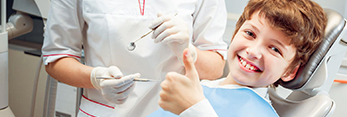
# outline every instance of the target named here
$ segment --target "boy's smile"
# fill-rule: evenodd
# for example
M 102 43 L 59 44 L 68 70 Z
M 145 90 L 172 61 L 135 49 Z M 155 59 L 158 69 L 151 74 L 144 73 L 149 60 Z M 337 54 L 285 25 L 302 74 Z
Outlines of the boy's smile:
M 236 57 L 240 58 L 237 60 L 239 60 L 239 64 L 240 68 L 246 71 L 247 72 L 262 72 L 262 70 L 260 70 L 257 66 L 250 62 L 246 60 L 239 56 Z
M 228 54 L 228 63 L 230 72 L 226 80 L 221 84 L 236 84 L 254 87 L 260 87 L 267 86 L 275 82 L 280 78 L 285 81 L 282 77 L 287 69 L 291 62 L 294 57 L 296 50 L 293 44 L 290 44 L 290 38 L 288 37 L 281 31 L 271 27 L 267 20 L 263 16 L 259 16 L 259 12 L 255 12 L 250 20 L 246 20 L 235 35 L 229 47 Z

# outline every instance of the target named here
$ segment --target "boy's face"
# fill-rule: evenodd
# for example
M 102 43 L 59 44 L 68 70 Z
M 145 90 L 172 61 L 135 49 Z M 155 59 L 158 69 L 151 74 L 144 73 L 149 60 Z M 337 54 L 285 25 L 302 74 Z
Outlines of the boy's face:
M 287 69 L 295 54 L 296 50 L 293 44 L 290 45 L 290 39 L 282 32 L 273 28 L 271 28 L 267 21 L 264 17 L 259 17 L 259 12 L 255 12 L 252 16 L 251 20 L 245 21 L 236 34 L 229 47 L 228 54 L 228 58 L 230 73 L 228 77 L 232 77 L 232 82 L 237 84 L 255 87 L 267 86 L 273 83 L 284 76 Z M 285 81 L 285 79 L 281 79 Z

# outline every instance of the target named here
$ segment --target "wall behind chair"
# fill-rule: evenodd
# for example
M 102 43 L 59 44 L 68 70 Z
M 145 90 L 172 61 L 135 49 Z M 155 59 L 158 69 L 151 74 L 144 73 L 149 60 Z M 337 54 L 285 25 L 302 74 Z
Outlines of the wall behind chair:
M 223 39 L 225 42 L 229 44 L 231 40 L 232 36 L 234 32 L 236 21 L 237 23 L 238 18 L 242 13 L 245 6 L 247 5 L 248 1 L 249 0 L 225 0 L 227 10 L 228 14 L 228 18 L 226 30 L 224 34 Z
M 312 0 L 314 1 L 321 5 L 324 8 L 329 8 L 334 10 L 338 12 L 345 17 L 347 16 L 347 10 L 346 5 L 347 7 L 347 1 L 345 0 Z

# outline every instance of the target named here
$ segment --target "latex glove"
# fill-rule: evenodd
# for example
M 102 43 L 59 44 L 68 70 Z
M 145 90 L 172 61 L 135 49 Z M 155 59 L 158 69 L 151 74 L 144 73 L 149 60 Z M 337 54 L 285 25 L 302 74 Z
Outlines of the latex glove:
M 182 75 L 178 73 L 174 72 L 169 72 L 166 76 L 166 78 L 161 84 L 162 89 L 159 94 L 160 96 L 159 104 L 164 110 L 169 111 L 173 113 L 178 115 L 184 111 L 185 110 L 197 103 L 205 99 L 205 97 L 203 93 L 203 89 L 200 83 L 199 77 L 197 71 L 194 66 L 193 59 L 188 52 L 188 48 L 182 53 L 184 53 L 183 58 L 184 66 L 185 64 L 186 74 Z
M 149 27 L 150 29 L 154 30 L 153 32 L 152 39 L 153 37 L 155 43 L 157 43 L 161 42 L 167 44 L 169 47 L 178 58 L 182 64 L 182 53 L 185 48 L 189 48 L 189 51 L 193 58 L 194 62 L 195 62 L 197 57 L 196 52 L 195 46 L 190 43 L 189 36 L 189 31 L 187 23 L 180 17 L 174 14 L 167 14 L 159 13 L 157 14 L 158 18 L 153 21 Z
M 128 75 L 123 77 L 123 75 L 119 68 L 114 66 L 110 66 L 109 68 L 101 67 L 96 67 L 92 70 L 90 78 L 92 84 L 96 89 L 100 89 L 103 97 L 110 102 L 117 104 L 123 104 L 126 100 L 130 92 L 132 92 L 135 86 L 133 79 L 136 78 L 140 77 L 139 73 Z M 99 76 L 113 77 L 116 79 L 97 79 L 95 78 Z

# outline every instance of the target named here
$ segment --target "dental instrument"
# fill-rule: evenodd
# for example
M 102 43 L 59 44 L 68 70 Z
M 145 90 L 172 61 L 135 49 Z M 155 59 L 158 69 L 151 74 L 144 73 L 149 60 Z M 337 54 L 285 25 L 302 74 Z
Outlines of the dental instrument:
M 128 47 L 126 48 L 130 51 L 132 51 L 136 48 L 136 44 L 135 43 L 143 38 L 154 31 L 154 30 L 160 26 L 159 24 L 158 26 L 153 29 L 140 37 L 140 38 L 130 43 Z M 176 13 L 173 15 L 175 16 L 178 14 Z
M 130 45 L 126 48 L 130 51 L 132 51 L 136 48 L 136 44 L 135 43 L 146 36 L 152 32 L 154 32 L 152 31 L 156 29 L 156 28 L 152 30 L 143 35 L 138 39 L 130 43 Z
M 153 80 L 141 78 L 134 78 L 133 82 L 134 81 L 145 82 L 156 82 L 156 80 Z M 96 79 L 116 79 L 113 77 L 103 76 L 100 76 L 96 77 Z

